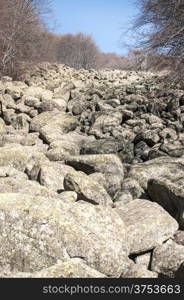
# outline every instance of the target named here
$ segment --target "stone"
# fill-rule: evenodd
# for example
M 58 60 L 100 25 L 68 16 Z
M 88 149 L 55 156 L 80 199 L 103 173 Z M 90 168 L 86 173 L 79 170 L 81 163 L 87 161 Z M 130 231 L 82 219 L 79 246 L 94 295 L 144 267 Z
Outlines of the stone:
M 110 111 L 109 113 L 104 115 L 104 114 L 98 117 L 95 121 L 90 130 L 90 134 L 95 136 L 99 138 L 104 136 L 102 135 L 108 132 L 113 132 L 111 131 L 115 128 L 113 127 L 120 125 L 122 121 L 122 114 L 119 112 L 112 112 Z
M 77 172 L 68 173 L 65 177 L 64 180 L 64 188 L 65 190 L 74 191 L 78 194 L 78 199 L 86 201 L 92 204 L 96 204 L 107 205 L 112 204 L 112 201 L 110 197 L 103 186 L 99 183 L 84 173 L 79 171 Z
M 65 113 L 61 113 L 56 111 L 51 111 L 47 112 L 44 112 L 33 118 L 30 124 L 30 130 L 33 131 L 40 132 L 42 136 L 46 141 L 50 143 L 62 137 L 62 134 L 66 133 L 74 129 L 77 125 L 77 120 L 76 118 Z
M 121 276 L 119 277 L 124 278 L 157 278 L 158 276 L 158 274 L 149 270 L 144 266 L 136 264 L 131 260 L 129 260 L 126 267 L 122 272 Z
M 5 166 L 13 167 L 18 170 L 24 172 L 25 168 L 26 170 L 26 165 L 30 156 L 27 151 L 24 150 L 23 147 L 17 148 L 19 147 L 0 147 L 0 167 Z
M 55 141 L 62 140 L 62 135 L 71 131 L 75 129 L 78 123 L 76 118 L 72 116 L 65 114 L 66 115 L 62 115 L 61 117 L 54 121 L 54 120 L 50 123 L 49 124 L 42 127 L 40 131 L 41 138 L 47 143 L 49 144 Z
M 125 190 L 126 191 L 119 191 L 115 194 L 113 198 L 114 206 L 114 207 L 118 207 L 127 203 L 133 200 L 133 198 L 130 192 L 129 192 Z
M 59 99 L 52 99 L 52 102 L 57 109 L 58 110 L 64 112 L 66 112 L 67 104 L 67 102 L 63 99 L 57 98 Z
M 160 150 L 164 152 L 171 157 L 182 157 L 184 154 L 184 146 L 178 141 L 174 141 L 176 142 L 168 143 L 169 142 L 165 143 L 164 143 L 160 146 Z
M 21 180 L 19 181 L 23 180 L 28 179 L 28 176 L 24 173 L 20 171 L 19 171 L 13 167 L 9 166 L 5 167 L 7 166 L 1 166 L 0 169 L 0 180 L 5 177 L 6 178 L 13 178 Z
M 57 194 L 50 190 L 45 187 L 41 186 L 38 182 L 34 181 L 27 180 L 21 179 L 21 181 L 20 182 L 20 178 L 6 177 L 2 177 L 4 178 L 0 178 L 0 193 L 23 193 L 36 196 L 41 196 L 50 198 L 53 197 L 57 198 Z
M 124 179 L 122 186 L 122 192 L 124 193 L 128 193 L 126 192 L 130 193 L 133 199 L 137 199 L 141 197 L 143 194 L 144 196 L 144 191 L 140 185 L 139 185 L 138 181 L 131 177 L 128 177 Z
M 121 187 L 123 182 L 124 176 L 124 170 L 123 165 L 121 161 L 116 155 L 112 154 L 100 154 L 96 155 L 89 155 L 71 156 L 65 160 L 65 163 L 73 167 L 78 171 L 81 171 L 89 175 L 96 172 L 101 172 L 99 173 L 105 174 L 104 175 L 106 179 L 106 188 L 110 196 L 114 196 L 117 191 L 122 188 Z
M 104 175 L 105 174 L 103 174 L 99 172 L 94 172 L 96 173 L 93 173 L 89 175 L 88 176 L 98 182 L 105 188 L 106 188 L 106 179 Z
M 178 270 L 184 262 L 184 246 L 176 244 L 176 243 L 170 240 L 164 244 L 154 249 L 152 259 L 151 269 L 156 272 L 171 278 L 175 278 Z
M 30 273 L 28 272 L 14 272 L 16 273 L 8 272 L 4 272 L 0 273 L 0 277 L 7 278 L 103 278 L 107 277 L 105 275 L 86 265 L 82 259 L 78 258 L 72 258 L 74 259 L 69 259 L 65 261 L 60 261 L 50 267 L 42 269 L 42 270 Z
M 78 197 L 77 193 L 73 191 L 63 191 L 65 192 L 61 192 L 59 195 L 59 199 L 63 201 L 65 201 L 76 202 Z
M 148 160 L 148 156 L 150 151 L 150 147 L 143 141 L 138 142 L 135 146 L 134 151 L 135 157 L 139 159 L 139 158 L 144 161 Z
M 171 128 L 167 128 L 163 129 L 159 134 L 161 138 L 162 137 L 164 139 L 170 139 L 175 140 L 177 139 L 177 135 L 175 130 Z
M 20 87 L 14 86 L 12 86 L 8 85 L 10 86 L 6 89 L 6 93 L 10 95 L 11 95 L 11 97 L 15 100 L 20 99 L 22 97 L 23 93 L 22 89 Z
M 3 119 L 1 117 L 0 119 L 0 133 L 2 134 L 4 132 L 5 128 L 5 123 Z
M 134 157 L 133 149 L 134 150 L 133 144 L 130 143 L 124 140 L 120 140 L 114 139 L 110 138 L 112 139 L 102 139 L 85 143 L 81 149 L 81 154 L 115 154 L 119 156 L 122 162 L 127 163 L 131 163 Z
M 56 140 L 58 141 L 56 143 L 52 142 L 50 145 L 50 149 L 51 148 L 46 154 L 46 155 L 50 161 L 61 161 L 67 158 L 68 156 L 73 155 L 78 155 L 80 154 L 80 150 L 79 146 L 74 143 L 74 142 L 62 140 L 60 141 Z
M 12 116 L 11 121 L 12 126 L 17 130 L 25 130 L 27 133 L 29 130 L 30 117 L 26 114 L 24 113 L 20 113 L 20 114 Z
M 44 89 L 43 88 L 34 86 L 35 87 L 28 87 L 24 93 L 24 97 L 30 97 L 37 98 L 42 101 L 44 101 L 51 100 L 53 96 L 53 95 L 52 91 Z
M 116 212 L 120 215 L 127 228 L 128 239 L 130 246 L 130 254 L 139 254 L 146 251 L 150 250 L 161 244 L 168 239 L 174 235 L 178 228 L 178 223 L 160 206 L 156 203 L 153 203 L 147 200 L 135 199 L 137 200 L 132 201 L 121 207 L 115 208 Z
M 63 186 L 65 176 L 70 172 L 70 173 L 75 170 L 71 167 L 58 162 L 44 162 L 40 164 L 39 171 L 39 180 L 40 184 L 45 186 L 49 189 L 50 189 L 59 193 L 59 192 L 64 191 L 64 184 Z
M 159 178 L 161 179 L 152 179 L 148 181 L 148 192 L 152 200 L 158 203 L 166 210 L 175 218 L 176 218 L 181 228 L 184 228 L 184 192 L 183 179 L 181 179 L 181 185 L 177 180 L 177 184 L 176 184 L 170 180 L 166 179 L 163 179 Z
M 159 142 L 160 138 L 158 134 L 152 130 L 148 130 L 146 131 L 145 131 L 141 133 L 140 133 L 135 137 L 134 142 L 135 143 L 137 143 L 141 141 L 145 142 L 148 146 L 152 147 L 153 146 Z
M 40 105 L 40 103 L 41 103 L 39 99 L 32 96 L 23 96 L 24 99 L 25 97 L 24 104 L 30 107 L 32 107 L 38 109 Z
M 1 269 L 1 273 L 4 270 L 14 272 L 36 272 L 48 268 L 61 261 L 72 258 L 83 258 L 85 262 L 88 266 L 109 277 L 119 277 L 127 259 L 128 249 L 125 226 L 113 209 L 95 205 L 65 202 L 56 200 L 16 193 L 14 194 L 0 194 L 0 242 L 2 246 L 0 249 Z
M 66 85 L 63 87 L 59 87 L 54 90 L 54 97 L 52 97 L 57 99 L 58 98 L 64 99 L 67 103 L 69 101 L 70 97 L 70 91 L 73 87 L 73 84 L 68 84 L 70 85 Z
M 145 190 L 147 190 L 148 181 L 151 179 L 167 178 L 168 179 L 175 179 L 176 181 L 184 176 L 183 168 L 184 166 L 184 162 L 183 158 L 161 157 L 160 157 L 141 163 L 132 165 L 128 174 L 128 177 L 131 177 L 138 181 L 141 187 Z
M 44 112 L 33 118 L 30 124 L 30 131 L 37 132 L 39 132 L 41 129 L 43 127 L 54 120 L 56 119 L 54 118 L 58 119 L 58 115 L 59 113 L 55 111 L 50 111 L 52 112 Z M 61 115 L 60 116 L 61 118 Z
M 184 231 L 182 230 L 178 230 L 174 236 L 173 239 L 177 244 L 182 245 L 184 246 Z
M 151 260 L 151 252 L 148 253 L 140 255 L 138 255 L 135 259 L 136 264 L 138 264 L 146 267 L 147 270 L 150 266 Z

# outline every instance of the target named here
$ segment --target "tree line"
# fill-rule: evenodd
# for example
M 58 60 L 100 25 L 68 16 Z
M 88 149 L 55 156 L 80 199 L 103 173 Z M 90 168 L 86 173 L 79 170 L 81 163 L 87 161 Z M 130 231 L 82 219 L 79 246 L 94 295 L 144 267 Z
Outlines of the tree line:
M 78 69 L 82 68 L 87 69 L 93 68 L 97 69 L 102 68 L 123 68 L 126 61 L 126 59 L 114 53 L 102 53 L 91 36 L 83 33 L 59 35 L 51 32 L 47 29 L 45 20 L 48 13 L 51 1 L 47 0 L 0 0 L 0 9 L 1 13 L 0 22 L 0 74 L 10 75 L 13 77 L 18 78 L 21 73 L 29 64 L 33 64 L 41 62 L 55 62 L 62 63 L 68 66 Z
M 83 33 L 71 34 L 56 34 L 48 30 L 46 22 L 52 0 L 0 0 L 0 10 L 1 14 L 0 21 L 0 75 L 9 75 L 17 79 L 27 66 L 42 62 L 58 62 L 77 69 L 85 68 L 83 69 L 102 69 L 145 70 L 149 70 L 157 66 L 161 68 L 176 68 L 177 71 L 183 69 L 184 61 L 184 0 L 137 0 L 140 12 L 135 21 L 133 28 L 134 31 L 139 31 L 140 35 L 136 37 L 139 42 L 137 49 L 132 49 L 125 58 L 115 53 L 104 53 L 100 50 L 91 36 Z

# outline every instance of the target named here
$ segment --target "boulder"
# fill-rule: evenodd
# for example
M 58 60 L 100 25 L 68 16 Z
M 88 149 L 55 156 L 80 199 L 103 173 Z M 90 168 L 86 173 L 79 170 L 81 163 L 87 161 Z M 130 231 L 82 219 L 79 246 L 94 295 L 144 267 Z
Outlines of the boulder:
M 99 138 L 100 137 L 102 138 L 104 133 L 109 133 L 113 131 L 114 127 L 120 125 L 122 121 L 122 114 L 119 112 L 111 112 L 111 110 L 108 114 L 104 114 L 96 118 L 96 119 L 90 130 L 90 134 L 95 136 Z
M 152 200 L 158 203 L 174 217 L 175 217 L 180 225 L 181 228 L 184 228 L 184 191 L 183 178 L 175 184 L 175 183 L 170 180 L 166 179 L 160 179 L 152 179 L 148 181 L 148 192 Z
M 128 174 L 128 177 L 136 179 L 144 190 L 147 190 L 148 181 L 151 179 L 167 178 L 176 180 L 183 177 L 184 175 L 184 160 L 182 157 L 180 158 L 164 157 L 160 157 L 141 163 L 132 165 Z
M 1 117 L 0 119 L 0 133 L 2 134 L 4 131 L 5 127 L 5 123 L 3 119 Z
M 37 132 L 39 132 L 41 129 L 43 127 L 51 122 L 55 121 L 55 118 L 57 121 L 60 117 L 61 120 L 62 116 L 61 116 L 58 111 L 53 111 L 49 112 L 48 110 L 48 112 L 44 112 L 33 118 L 30 124 L 30 131 Z
M 42 138 L 48 143 L 50 143 L 56 140 L 62 139 L 62 134 L 66 133 L 70 131 L 74 130 L 77 125 L 77 120 L 76 118 L 65 113 L 58 113 L 55 111 L 48 111 L 40 114 L 34 118 L 32 120 L 30 124 L 30 130 L 40 132 Z
M 136 264 L 131 260 L 129 260 L 129 261 L 126 268 L 122 271 L 122 273 L 120 277 L 123 278 L 156 278 L 158 277 L 158 274 L 149 270 L 144 266 L 142 265 Z
M 139 254 L 152 249 L 161 244 L 168 239 L 174 235 L 178 228 L 178 224 L 162 207 L 155 203 L 145 200 L 135 199 L 137 200 L 132 201 L 121 207 L 115 208 L 116 212 L 120 215 L 127 228 L 128 239 L 130 246 L 130 254 Z
M 59 193 L 60 192 L 64 190 L 64 184 L 63 186 L 65 176 L 70 172 L 70 173 L 75 170 L 71 167 L 63 164 L 59 162 L 42 162 L 44 163 L 40 163 L 39 172 L 39 179 L 40 184 L 45 186 L 49 189 L 50 189 Z
M 23 149 L 25 148 L 21 147 L 0 147 L 0 167 L 5 166 L 13 167 L 18 170 L 20 171 L 24 171 L 26 169 L 26 165 L 31 154 L 27 153 L 29 152 Z
M 44 89 L 40 87 L 34 86 L 35 87 L 31 86 L 33 87 L 28 87 L 24 92 L 24 97 L 31 97 L 36 98 L 42 101 L 44 101 L 51 100 L 53 96 L 53 95 L 52 91 Z
M 122 188 L 121 187 L 123 182 L 124 176 L 124 170 L 123 165 L 120 159 L 116 155 L 112 154 L 100 154 L 96 155 L 89 155 L 71 156 L 65 160 L 66 164 L 71 166 L 75 168 L 77 171 L 81 171 L 89 175 L 95 172 L 98 172 L 103 173 L 106 179 L 106 188 L 108 192 L 111 196 L 114 196 L 117 191 Z
M 156 272 L 171 278 L 175 278 L 180 268 L 180 273 L 181 271 L 181 267 L 184 262 L 184 246 L 176 244 L 176 243 L 170 240 L 169 241 L 162 245 L 154 249 L 152 259 L 151 269 Z
M 78 155 L 80 154 L 80 150 L 79 146 L 74 143 L 75 142 L 64 140 L 57 141 L 59 140 L 50 144 L 50 148 L 51 148 L 46 154 L 50 161 L 61 161 L 65 159 L 69 156 L 74 155 Z
M 42 270 L 30 273 L 28 272 L 2 272 L 0 273 L 0 277 L 7 278 L 105 278 L 106 276 L 85 264 L 85 263 L 82 259 L 78 258 L 72 258 L 74 259 L 69 259 L 65 261 L 60 261 L 50 267 L 42 269 Z
M 184 231 L 182 230 L 178 230 L 174 236 L 173 240 L 174 240 L 177 244 L 182 245 L 184 246 Z
M 86 142 L 81 149 L 81 154 L 117 154 L 120 158 L 123 163 L 131 163 L 134 157 L 134 153 L 133 151 L 134 149 L 133 144 L 121 139 L 121 140 L 110 138 L 112 139 L 102 139 L 94 141 Z
M 127 261 L 128 249 L 126 233 L 126 229 L 122 221 L 112 208 L 92 205 L 66 202 L 50 199 L 15 193 L 16 194 L 0 194 L 0 240 L 1 246 L 0 250 L 1 268 L 1 273 L 4 270 L 14 272 L 34 272 L 51 267 L 60 260 L 63 261 L 70 258 L 82 258 L 88 266 L 107 276 L 114 277 L 120 276 L 122 270 Z
M 96 181 L 84 173 L 79 171 L 77 172 L 72 172 L 67 174 L 64 179 L 64 188 L 65 190 L 74 191 L 78 194 L 78 199 L 86 201 L 92 204 L 96 204 L 107 205 L 112 204 L 112 201 L 106 190 L 104 188 L 98 181 Z

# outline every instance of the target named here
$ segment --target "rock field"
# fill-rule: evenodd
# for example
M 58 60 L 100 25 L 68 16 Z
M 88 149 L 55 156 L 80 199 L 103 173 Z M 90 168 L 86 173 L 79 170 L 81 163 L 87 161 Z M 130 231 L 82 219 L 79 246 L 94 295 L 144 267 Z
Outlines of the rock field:
M 42 64 L 26 74 L 23 81 L 14 81 L 9 77 L 0 77 L 0 246 L 0 277 L 43 277 L 77 278 L 92 277 L 139 278 L 184 277 L 184 99 L 184 90 L 161 88 L 162 78 L 159 74 L 118 71 L 75 70 L 64 65 Z

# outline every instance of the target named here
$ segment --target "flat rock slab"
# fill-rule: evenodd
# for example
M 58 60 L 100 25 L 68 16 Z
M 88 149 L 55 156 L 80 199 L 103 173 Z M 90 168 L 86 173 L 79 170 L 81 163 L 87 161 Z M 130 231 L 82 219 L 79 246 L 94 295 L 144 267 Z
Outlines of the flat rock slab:
M 63 261 L 70 258 L 82 258 L 88 266 L 107 276 L 118 277 L 126 264 L 127 256 L 129 252 L 125 227 L 122 220 L 112 208 L 92 205 L 87 203 L 83 204 L 78 203 L 64 202 L 57 199 L 50 199 L 22 194 L 6 193 L 8 194 L 0 194 L 0 249 L 1 273 L 4 270 L 14 272 L 35 272 L 52 266 L 60 260 Z
M 168 239 L 174 235 L 178 228 L 178 224 L 162 207 L 155 203 L 145 200 L 136 199 L 125 205 L 115 209 L 120 216 L 127 227 L 127 231 L 131 254 L 136 254 L 150 250 L 161 244 Z

